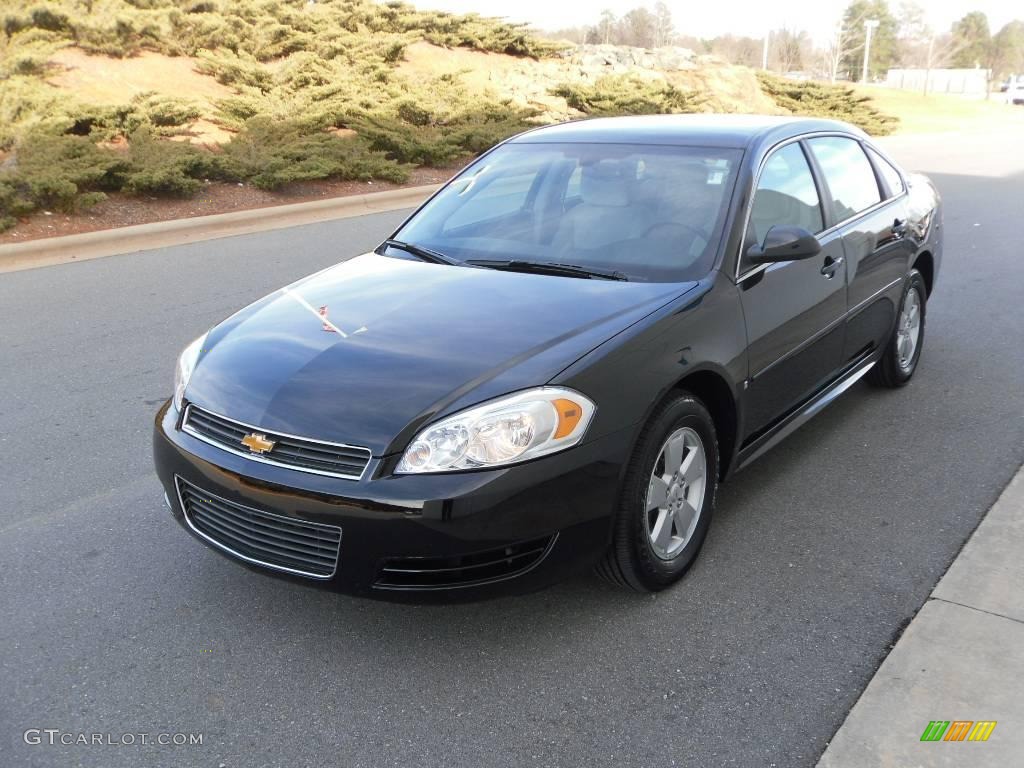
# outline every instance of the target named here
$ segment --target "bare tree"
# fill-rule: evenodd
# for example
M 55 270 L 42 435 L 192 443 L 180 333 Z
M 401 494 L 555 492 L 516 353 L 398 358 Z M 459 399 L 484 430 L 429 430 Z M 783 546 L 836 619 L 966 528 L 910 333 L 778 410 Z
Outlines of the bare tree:
M 825 49 L 826 67 L 831 83 L 836 83 L 840 68 L 847 57 L 851 54 L 863 48 L 863 42 L 857 43 L 852 39 L 847 26 L 841 20 L 837 23 L 834 35 Z
M 925 73 L 923 88 L 923 94 L 928 96 L 932 69 L 947 67 L 963 46 L 963 42 L 948 34 L 940 35 L 931 34 L 925 47 L 923 66 Z
M 618 25 L 617 43 L 644 48 L 651 48 L 654 44 L 657 25 L 655 15 L 645 7 L 638 7 L 631 10 L 623 16 Z
M 771 55 L 777 69 L 783 73 L 803 69 L 812 49 L 810 38 L 805 30 L 794 30 L 787 27 L 783 27 L 771 32 Z
M 709 41 L 708 48 L 709 52 L 723 58 L 731 63 L 751 67 L 759 67 L 761 60 L 762 40 L 749 37 L 739 37 L 731 35 L 723 35 Z
M 598 25 L 599 37 L 605 44 L 609 43 L 617 21 L 615 14 L 610 9 L 605 9 L 601 14 Z
M 654 6 L 655 27 L 654 44 L 657 47 L 668 45 L 671 41 L 674 33 L 674 27 L 671 12 L 667 5 L 659 0 Z

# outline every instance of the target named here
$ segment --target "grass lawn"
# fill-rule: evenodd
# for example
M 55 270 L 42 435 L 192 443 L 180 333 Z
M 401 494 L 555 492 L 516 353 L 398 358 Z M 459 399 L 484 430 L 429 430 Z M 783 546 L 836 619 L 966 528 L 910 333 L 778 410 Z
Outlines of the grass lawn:
M 874 106 L 884 113 L 898 117 L 900 121 L 895 134 L 947 132 L 970 130 L 997 125 L 1018 125 L 1024 129 L 1024 107 L 1005 104 L 997 100 L 1001 94 L 993 94 L 992 99 L 987 101 L 962 98 L 958 96 L 943 94 L 924 95 L 920 92 L 894 89 L 878 86 L 856 86 L 857 91 L 870 96 Z

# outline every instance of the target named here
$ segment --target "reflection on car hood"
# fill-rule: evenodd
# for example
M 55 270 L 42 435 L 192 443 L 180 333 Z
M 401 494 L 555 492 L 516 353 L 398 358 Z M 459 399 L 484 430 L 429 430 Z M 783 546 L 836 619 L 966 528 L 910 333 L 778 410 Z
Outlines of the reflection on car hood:
M 629 283 L 523 274 L 415 262 L 369 253 L 322 271 L 249 306 L 212 330 L 185 394 L 189 401 L 230 418 L 270 430 L 369 447 L 380 456 L 403 431 L 417 428 L 432 416 L 514 390 L 542 384 L 590 350 L 694 285 Z

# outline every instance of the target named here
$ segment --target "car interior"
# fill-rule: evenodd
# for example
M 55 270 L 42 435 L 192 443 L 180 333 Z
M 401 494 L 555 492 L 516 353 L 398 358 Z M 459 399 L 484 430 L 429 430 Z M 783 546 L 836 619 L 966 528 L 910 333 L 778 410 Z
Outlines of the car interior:
M 630 278 L 647 282 L 692 279 L 694 271 L 705 270 L 717 247 L 732 186 L 734 158 L 681 148 L 675 152 L 658 147 L 635 147 L 609 158 L 607 147 L 596 153 L 593 147 L 572 145 L 558 150 L 542 150 L 521 162 L 499 162 L 485 165 L 436 199 L 427 215 L 418 217 L 418 232 L 401 235 L 457 258 L 516 259 L 570 264 L 622 272 Z

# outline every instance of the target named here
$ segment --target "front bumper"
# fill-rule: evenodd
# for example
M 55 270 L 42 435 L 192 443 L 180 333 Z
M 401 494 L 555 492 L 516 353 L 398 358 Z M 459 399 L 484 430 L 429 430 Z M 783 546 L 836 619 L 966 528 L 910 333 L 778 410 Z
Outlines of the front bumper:
M 202 441 L 178 429 L 178 413 L 167 402 L 157 414 L 154 435 L 154 462 L 176 520 L 206 545 L 257 571 L 340 592 L 389 599 L 475 599 L 502 593 L 532 591 L 593 565 L 608 545 L 611 532 L 610 520 L 632 441 L 631 431 L 616 434 L 514 467 L 474 472 L 395 476 L 381 471 L 386 462 L 374 457 L 362 480 L 342 480 L 253 461 Z M 216 504 L 260 511 L 304 525 L 334 526 L 341 529 L 336 568 L 317 577 L 308 577 L 246 561 L 240 553 L 202 532 L 198 516 L 187 515 L 179 490 L 184 486 L 205 491 Z

